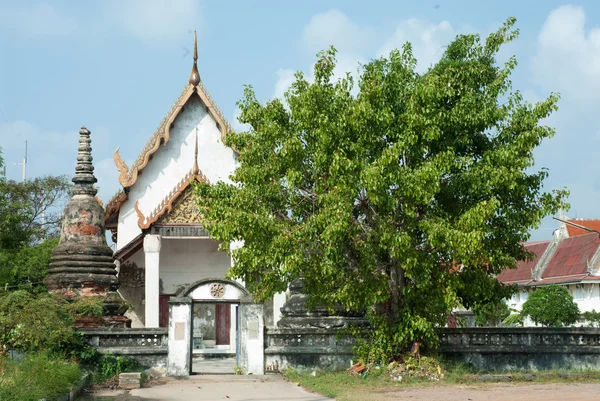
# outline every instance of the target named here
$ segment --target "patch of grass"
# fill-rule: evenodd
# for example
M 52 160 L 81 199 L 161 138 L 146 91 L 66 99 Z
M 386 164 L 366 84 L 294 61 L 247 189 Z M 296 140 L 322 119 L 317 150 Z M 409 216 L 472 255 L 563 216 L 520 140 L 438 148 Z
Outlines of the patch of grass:
M 73 385 L 77 383 L 82 376 L 82 372 L 76 363 L 51 358 L 45 355 L 27 356 L 20 360 L 0 355 L 0 401 L 37 401 L 43 398 L 54 399 L 60 394 L 70 391 Z
M 293 370 L 288 370 L 283 374 L 287 379 L 304 387 L 310 390 L 335 399 L 343 401 L 348 400 L 353 400 L 353 398 L 346 398 L 359 390 L 364 391 L 365 389 L 387 387 L 393 384 L 392 380 L 385 374 L 375 374 L 364 379 L 359 376 L 352 376 L 344 371 L 337 371 L 319 372 L 314 375 L 305 373 L 301 373 Z
M 308 389 L 339 401 L 349 401 L 380 400 L 385 399 L 385 393 L 392 393 L 403 388 L 412 387 L 466 385 L 464 384 L 481 385 L 489 383 L 503 384 L 503 382 L 522 383 L 589 383 L 600 382 L 600 371 L 584 370 L 555 370 L 531 372 L 489 373 L 484 374 L 471 366 L 464 364 L 451 363 L 446 361 L 442 363 L 445 372 L 442 381 L 434 381 L 427 379 L 410 378 L 402 381 L 396 381 L 392 380 L 387 369 L 383 368 L 372 370 L 364 377 L 357 375 L 351 375 L 345 371 L 334 371 L 310 373 L 299 372 L 292 370 L 285 371 L 284 375 L 287 379 Z

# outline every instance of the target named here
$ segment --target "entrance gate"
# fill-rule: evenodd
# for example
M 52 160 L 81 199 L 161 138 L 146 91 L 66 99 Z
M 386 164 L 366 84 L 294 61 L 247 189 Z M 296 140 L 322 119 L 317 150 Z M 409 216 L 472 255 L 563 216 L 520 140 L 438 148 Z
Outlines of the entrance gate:
M 239 283 L 225 279 L 212 278 L 199 281 L 185 288 L 169 300 L 169 329 L 168 376 L 185 376 L 195 373 L 233 373 L 234 364 L 243 369 L 249 374 L 264 374 L 264 332 L 263 305 L 255 303 L 245 288 Z M 225 357 L 226 361 L 218 361 L 218 357 Z

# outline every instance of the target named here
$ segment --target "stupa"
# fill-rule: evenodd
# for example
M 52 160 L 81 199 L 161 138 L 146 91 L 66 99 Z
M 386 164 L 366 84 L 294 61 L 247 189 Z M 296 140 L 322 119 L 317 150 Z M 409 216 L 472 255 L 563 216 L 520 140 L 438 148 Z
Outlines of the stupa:
M 118 287 L 118 280 L 113 258 L 113 252 L 106 242 L 104 221 L 105 211 L 96 197 L 97 189 L 93 186 L 97 182 L 92 161 L 90 131 L 83 126 L 79 133 L 79 146 L 71 199 L 64 211 L 61 234 L 58 246 L 54 249 L 45 283 L 49 291 L 72 298 L 91 296 L 99 296 L 105 302 L 106 316 L 95 321 L 100 325 L 127 326 L 130 321 L 121 315 L 116 291 Z

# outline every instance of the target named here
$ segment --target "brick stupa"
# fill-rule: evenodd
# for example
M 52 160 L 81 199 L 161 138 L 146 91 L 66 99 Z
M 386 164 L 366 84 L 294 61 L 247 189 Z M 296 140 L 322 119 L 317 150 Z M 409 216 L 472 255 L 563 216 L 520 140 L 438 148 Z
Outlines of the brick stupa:
M 76 323 L 77 327 L 104 325 L 126 327 L 131 322 L 117 311 L 121 308 L 117 301 L 118 280 L 111 249 L 106 242 L 104 222 L 104 210 L 96 197 L 97 191 L 94 185 L 97 181 L 92 163 L 90 131 L 83 126 L 79 133 L 79 144 L 76 171 L 73 181 L 72 198 L 65 208 L 59 245 L 54 249 L 45 284 L 49 291 L 74 299 L 78 297 L 98 296 L 104 301 L 106 313 L 102 319 L 79 319 Z

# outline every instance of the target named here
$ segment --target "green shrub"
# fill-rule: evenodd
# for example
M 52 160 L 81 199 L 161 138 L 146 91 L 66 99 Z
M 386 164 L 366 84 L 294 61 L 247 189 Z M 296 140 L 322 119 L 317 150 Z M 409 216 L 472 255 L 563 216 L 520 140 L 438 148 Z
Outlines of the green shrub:
M 482 327 L 490 326 L 495 327 L 500 325 L 510 314 L 510 310 L 507 304 L 502 299 L 497 302 L 492 302 L 481 304 L 477 304 L 472 308 L 477 326 Z
M 57 295 L 45 293 L 33 294 L 20 290 L 0 295 L 0 342 L 6 350 L 15 350 L 27 353 L 46 352 L 52 355 L 60 355 L 68 357 L 75 357 L 86 347 L 82 334 L 73 328 L 73 321 L 74 317 L 71 306 L 65 298 Z
M 82 297 L 76 300 L 69 305 L 69 309 L 74 316 L 90 316 L 99 317 L 103 316 L 105 311 L 104 304 L 103 300 L 98 296 Z
M 101 379 L 105 380 L 111 378 L 120 374 L 120 373 L 136 371 L 140 370 L 139 364 L 134 360 L 121 356 L 116 356 L 109 354 L 105 354 L 100 357 L 98 363 L 98 373 Z
M 590 312 L 584 312 L 582 315 L 585 320 L 586 320 L 588 327 L 600 327 L 600 312 L 595 312 L 597 311 L 593 310 Z
M 573 325 L 579 318 L 579 309 L 577 305 L 574 301 L 567 288 L 553 284 L 538 289 L 531 294 L 528 299 L 523 305 L 522 312 L 522 316 L 528 316 L 537 324 L 541 324 L 548 327 L 559 327 Z
M 54 399 L 59 395 L 69 391 L 72 387 L 83 375 L 76 363 L 51 358 L 43 354 L 27 356 L 22 359 L 13 358 L 6 356 L 0 356 L 0 401 L 38 401 L 44 398 L 49 399 Z

